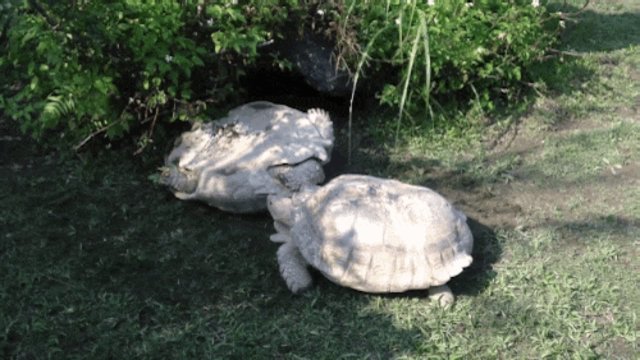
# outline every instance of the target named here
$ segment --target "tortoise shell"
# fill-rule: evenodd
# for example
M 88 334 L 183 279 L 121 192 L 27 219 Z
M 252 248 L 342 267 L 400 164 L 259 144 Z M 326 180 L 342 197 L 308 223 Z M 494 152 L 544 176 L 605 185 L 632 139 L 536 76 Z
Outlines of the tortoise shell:
M 381 293 L 388 292 L 401 292 L 412 289 L 423 289 L 444 284 L 472 263 L 473 238 L 464 214 L 456 209 L 442 196 L 427 188 L 364 175 L 342 175 L 322 187 L 308 186 L 292 196 L 292 205 L 290 227 L 288 237 L 294 242 L 303 258 L 332 281 L 340 285 L 367 292 Z
M 195 123 L 192 129 L 179 137 L 166 160 L 160 180 L 169 187 L 176 197 L 185 200 L 198 200 L 223 210 L 238 213 L 257 212 L 265 209 L 267 194 L 297 190 L 305 183 L 318 183 L 324 180 L 322 165 L 329 161 L 334 139 L 332 123 L 328 114 L 324 110 L 314 109 L 304 112 L 282 105 L 260 101 L 247 104 L 231 110 L 227 117 L 207 124 Z

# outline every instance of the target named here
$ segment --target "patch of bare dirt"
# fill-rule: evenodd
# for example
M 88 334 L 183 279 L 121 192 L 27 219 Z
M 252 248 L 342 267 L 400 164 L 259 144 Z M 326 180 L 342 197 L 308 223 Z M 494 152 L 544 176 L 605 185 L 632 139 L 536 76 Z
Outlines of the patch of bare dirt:
M 517 229 L 547 226 L 560 227 L 561 223 L 572 224 L 590 223 L 599 214 L 616 216 L 632 226 L 640 226 L 640 220 L 628 217 L 625 213 L 625 208 L 630 200 L 624 196 L 631 189 L 640 189 L 640 158 L 623 164 L 610 164 L 603 166 L 602 174 L 589 181 L 582 181 L 578 183 L 560 183 L 548 181 L 543 174 L 529 174 L 518 165 L 506 175 L 503 181 L 497 181 L 487 185 L 475 185 L 463 186 L 447 184 L 446 179 L 456 174 L 429 174 L 439 179 L 437 189 L 448 197 L 471 217 L 488 226 L 496 228 Z M 562 137 L 571 135 L 578 131 L 594 130 L 601 128 L 604 124 L 588 120 L 575 120 L 563 123 L 552 132 L 545 133 L 529 131 L 521 124 L 496 141 L 488 158 L 489 162 L 495 161 L 516 155 L 523 159 L 538 156 L 543 148 L 545 134 Z
M 440 188 L 439 191 L 454 202 L 455 206 L 464 211 L 468 216 L 489 227 L 494 228 L 516 228 L 518 225 L 518 218 L 522 216 L 524 210 L 521 205 L 516 202 L 510 200 L 506 200 L 500 193 L 501 189 L 477 189 L 474 191 L 467 191 L 458 189 L 444 188 Z

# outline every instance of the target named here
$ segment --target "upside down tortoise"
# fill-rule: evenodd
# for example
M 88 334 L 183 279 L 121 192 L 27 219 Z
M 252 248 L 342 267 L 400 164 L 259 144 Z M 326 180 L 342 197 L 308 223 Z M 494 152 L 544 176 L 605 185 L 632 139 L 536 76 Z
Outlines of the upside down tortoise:
M 296 191 L 305 183 L 317 184 L 324 180 L 323 166 L 330 160 L 334 139 L 332 123 L 327 112 L 316 108 L 303 112 L 286 106 L 263 101 L 259 101 L 243 105 L 230 111 L 227 117 L 207 124 L 195 123 L 192 129 L 179 137 L 167 158 L 159 180 L 169 187 L 177 198 L 185 200 L 198 200 L 225 211 L 236 213 L 247 213 L 265 210 L 267 195 L 284 191 Z

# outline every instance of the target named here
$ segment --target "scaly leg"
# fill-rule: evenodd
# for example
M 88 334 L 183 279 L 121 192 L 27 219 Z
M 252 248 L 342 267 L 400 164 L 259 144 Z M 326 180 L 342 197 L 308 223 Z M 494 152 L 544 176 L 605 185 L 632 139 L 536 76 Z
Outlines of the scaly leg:
M 316 159 L 311 159 L 295 165 L 279 165 L 273 166 L 268 169 L 270 175 L 276 179 L 290 191 L 299 191 L 304 184 L 317 184 L 322 182 L 325 178 L 324 172 L 321 164 Z
M 277 257 L 281 275 L 291 292 L 298 294 L 309 288 L 312 284 L 311 276 L 307 269 L 307 263 L 293 243 L 287 242 L 280 246 L 277 252 Z

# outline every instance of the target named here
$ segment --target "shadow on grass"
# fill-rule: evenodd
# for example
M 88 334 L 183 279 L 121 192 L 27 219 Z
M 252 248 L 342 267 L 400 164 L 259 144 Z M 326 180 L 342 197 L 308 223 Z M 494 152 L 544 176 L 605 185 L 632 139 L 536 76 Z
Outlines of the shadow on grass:
M 324 357 L 389 358 L 414 351 L 422 340 L 420 331 L 400 328 L 391 316 L 365 310 L 372 298 L 319 281 L 318 286 L 303 296 L 291 296 L 279 275 L 275 254 L 278 246 L 267 239 L 274 230 L 267 215 L 229 215 L 199 204 L 179 202 L 165 189 L 152 184 L 147 179 L 148 173 L 132 161 L 123 161 L 120 155 L 91 159 L 82 167 L 74 161 L 45 161 L 48 157 L 36 152 L 17 150 L 0 155 L 1 171 L 10 175 L 0 179 L 0 224 L 3 229 L 0 257 L 1 288 L 0 325 L 5 331 L 0 337 L 0 356 L 4 358 L 36 358 L 43 354 L 62 353 L 65 357 L 140 358 L 241 358 Z
M 452 279 L 450 284 L 455 293 L 473 296 L 480 294 L 489 286 L 491 281 L 495 278 L 496 274 L 492 266 L 499 260 L 502 254 L 502 246 L 494 230 L 474 219 L 469 217 L 468 223 L 474 237 L 473 263 L 458 276 Z
M 634 46 L 640 45 L 640 12 L 601 12 L 590 9 L 597 4 L 593 4 L 575 17 L 575 22 L 571 21 L 567 22 L 567 28 L 562 38 L 565 48 L 577 52 L 585 52 L 602 51 L 607 52 Z M 558 7 L 555 9 L 568 13 L 574 13 L 579 9 L 570 5 L 569 7 Z M 610 6 L 615 7 L 614 3 Z M 600 6 L 606 6 L 606 4 Z
M 563 239 L 573 240 L 578 243 L 582 242 L 586 239 L 625 239 L 625 241 L 634 241 L 640 233 L 640 219 L 616 215 L 590 214 L 581 219 L 565 221 L 561 221 L 549 220 L 539 226 L 541 228 L 551 228 L 559 231 Z

